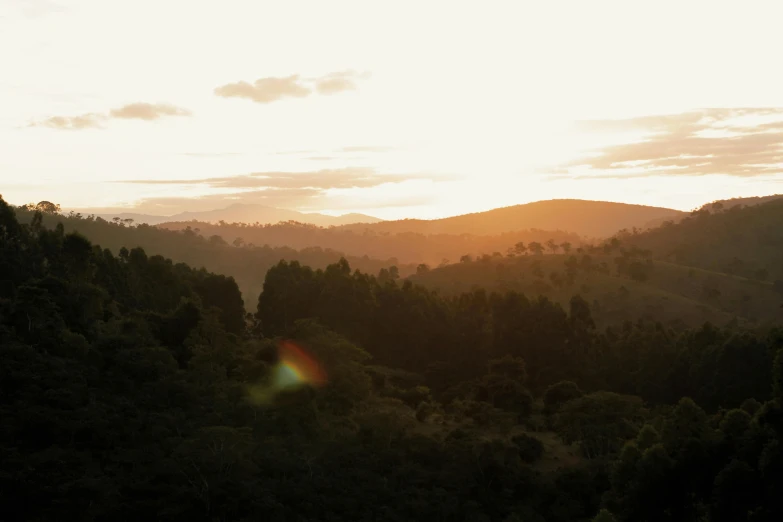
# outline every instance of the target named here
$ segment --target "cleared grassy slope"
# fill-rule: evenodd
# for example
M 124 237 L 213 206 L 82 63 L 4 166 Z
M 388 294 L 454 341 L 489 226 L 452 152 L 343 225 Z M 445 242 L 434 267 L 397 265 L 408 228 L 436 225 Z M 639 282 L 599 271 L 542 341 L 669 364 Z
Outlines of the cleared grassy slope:
M 747 207 L 736 206 L 719 209 L 703 210 L 676 223 L 633 235 L 619 237 L 625 246 L 650 250 L 657 259 L 666 260 L 682 265 L 698 267 L 708 270 L 739 275 L 755 279 L 772 281 L 776 279 L 783 279 L 783 199 L 773 198 L 765 202 Z
M 531 297 L 543 295 L 566 306 L 573 295 L 578 294 L 591 303 L 594 317 L 599 325 L 615 324 L 623 321 L 644 318 L 660 321 L 665 324 L 697 326 L 707 321 L 723 325 L 736 318 L 740 322 L 762 325 L 783 319 L 783 310 L 779 307 L 783 298 L 774 291 L 771 284 L 753 280 L 660 261 L 654 261 L 647 281 L 637 281 L 617 275 L 613 256 L 592 256 L 592 264 L 599 268 L 589 271 L 578 269 L 571 284 L 565 280 L 567 254 L 495 259 L 450 265 L 409 277 L 412 281 L 437 290 L 446 296 L 481 288 L 491 291 L 520 291 Z M 534 274 L 536 264 L 540 267 L 540 277 Z

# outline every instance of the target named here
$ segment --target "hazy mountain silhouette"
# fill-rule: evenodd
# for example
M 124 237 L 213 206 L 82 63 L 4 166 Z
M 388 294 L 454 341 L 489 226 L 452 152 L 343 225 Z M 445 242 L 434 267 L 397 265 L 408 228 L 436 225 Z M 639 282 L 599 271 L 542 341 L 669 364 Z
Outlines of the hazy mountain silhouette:
M 366 256 L 382 259 L 395 259 L 400 263 L 424 263 L 436 265 L 448 260 L 456 261 L 464 255 L 479 255 L 483 253 L 505 252 L 509 247 L 518 243 L 555 241 L 558 245 L 567 242 L 575 246 L 582 241 L 579 235 L 563 231 L 549 231 L 529 229 L 494 235 L 460 234 L 388 233 L 372 229 L 337 227 L 328 228 L 294 222 L 262 225 L 250 225 L 243 223 L 228 223 L 218 224 L 199 221 L 163 222 L 156 228 L 177 231 L 193 230 L 205 238 L 216 236 L 231 244 L 238 240 L 242 244 L 266 245 L 272 247 L 288 247 L 296 249 L 318 248 L 329 249 L 356 256 Z
M 622 229 L 646 228 L 651 221 L 660 219 L 671 220 L 686 216 L 684 212 L 667 208 L 597 201 L 566 199 L 542 201 L 434 220 L 419 220 L 411 219 L 381 222 L 372 224 L 350 224 L 341 228 L 355 230 L 369 229 L 373 231 L 395 234 L 410 232 L 425 234 L 455 234 L 496 235 L 526 229 L 561 230 L 589 237 L 606 237 Z
M 252 204 L 235 204 L 225 208 L 206 211 L 188 211 L 169 216 L 127 212 L 112 213 L 102 212 L 94 214 L 108 220 L 118 217 L 123 220 L 132 219 L 137 223 L 143 223 L 155 225 L 167 222 L 198 221 L 210 223 L 216 223 L 223 221 L 230 223 L 251 223 L 272 224 L 288 221 L 294 221 L 322 226 L 338 226 L 356 223 L 376 223 L 382 221 L 378 218 L 366 215 L 354 213 L 337 216 L 333 216 L 317 213 L 307 213 L 291 210 Z M 83 214 L 93 213 L 86 209 Z

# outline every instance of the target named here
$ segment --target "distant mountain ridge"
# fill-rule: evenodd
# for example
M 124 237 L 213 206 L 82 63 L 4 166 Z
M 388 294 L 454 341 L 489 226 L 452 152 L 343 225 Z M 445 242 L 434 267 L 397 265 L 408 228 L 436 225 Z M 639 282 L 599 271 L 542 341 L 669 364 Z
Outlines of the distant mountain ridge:
M 366 224 L 349 224 L 340 228 L 357 231 L 367 229 L 377 232 L 396 234 L 410 232 L 428 235 L 437 234 L 452 234 L 495 235 L 530 229 L 566 231 L 590 238 L 601 238 L 609 236 L 623 229 L 650 228 L 650 223 L 662 220 L 676 220 L 689 214 L 684 212 L 668 208 L 599 201 L 571 199 L 553 199 L 434 220 L 407 219 Z
M 225 222 L 274 224 L 287 221 L 294 221 L 327 227 L 332 226 L 340 226 L 356 223 L 376 223 L 382 221 L 378 218 L 362 214 L 352 213 L 339 216 L 333 216 L 317 213 L 307 213 L 291 210 L 252 204 L 235 204 L 225 208 L 206 211 L 189 211 L 167 216 L 128 212 L 109 213 L 100 211 L 96 212 L 89 209 L 81 209 L 82 214 L 94 214 L 108 220 L 118 217 L 123 220 L 131 219 L 136 223 L 145 223 L 151 225 L 156 225 L 169 222 L 197 221 L 211 223 Z

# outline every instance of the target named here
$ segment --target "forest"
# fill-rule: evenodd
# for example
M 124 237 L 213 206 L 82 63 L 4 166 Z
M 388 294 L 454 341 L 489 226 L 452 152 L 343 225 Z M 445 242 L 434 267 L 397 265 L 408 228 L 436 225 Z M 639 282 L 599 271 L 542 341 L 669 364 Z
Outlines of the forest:
M 4 520 L 374 521 L 599 522 L 778 522 L 783 514 L 783 340 L 780 229 L 782 202 L 700 212 L 656 229 L 625 231 L 598 243 L 545 231 L 494 240 L 488 252 L 474 245 L 438 268 L 419 258 L 299 247 L 251 246 L 192 228 L 181 231 L 59 214 L 54 204 L 14 208 L 0 198 L 0 493 Z M 284 359 L 286 342 L 299 347 L 323 368 L 324 382 L 282 388 L 271 400 L 258 401 L 254 389 L 271 386 Z

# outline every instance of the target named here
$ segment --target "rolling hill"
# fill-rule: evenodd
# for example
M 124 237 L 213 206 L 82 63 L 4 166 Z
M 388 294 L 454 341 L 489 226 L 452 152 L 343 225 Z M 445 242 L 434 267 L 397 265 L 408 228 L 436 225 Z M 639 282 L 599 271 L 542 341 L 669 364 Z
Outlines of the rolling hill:
M 688 216 L 683 212 L 666 208 L 597 201 L 561 199 L 536 202 L 435 220 L 421 220 L 409 219 L 368 224 L 350 224 L 340 228 L 351 230 L 366 230 L 394 234 L 410 232 L 428 235 L 447 234 L 497 235 L 525 229 L 556 230 L 567 231 L 587 238 L 601 238 L 609 236 L 622 229 L 645 228 L 654 220 L 668 220 Z
M 593 316 L 600 327 L 643 318 L 661 322 L 667 326 L 696 327 L 708 321 L 721 326 L 735 320 L 747 325 L 767 325 L 783 320 L 783 311 L 780 307 L 783 298 L 770 283 L 659 261 L 650 261 L 645 279 L 637 280 L 617 274 L 615 255 L 587 255 L 589 262 L 584 261 L 584 253 L 574 256 L 577 262 L 572 281 L 568 280 L 568 255 L 525 256 L 501 259 L 486 258 L 482 260 L 455 264 L 412 275 L 408 279 L 445 295 L 454 295 L 482 288 L 489 292 L 520 291 L 530 296 L 543 295 L 566 306 L 573 295 L 579 294 L 590 303 Z
M 336 250 L 351 255 L 387 259 L 396 259 L 401 263 L 425 263 L 433 265 L 456 261 L 465 255 L 475 256 L 485 253 L 504 252 L 511 246 L 521 241 L 526 243 L 535 241 L 543 243 L 552 240 L 559 244 L 567 242 L 577 246 L 581 241 L 578 235 L 569 232 L 528 229 L 494 235 L 486 235 L 447 233 L 429 234 L 412 232 L 390 233 L 373 229 L 339 227 L 323 228 L 312 225 L 293 223 L 282 223 L 275 225 L 251 226 L 244 224 L 213 224 L 201 222 L 176 222 L 159 224 L 159 228 L 181 231 L 189 228 L 206 237 L 218 236 L 230 244 L 239 239 L 245 244 L 266 245 L 274 247 L 285 246 L 298 249 L 317 247 Z
M 718 212 L 698 211 L 678 222 L 642 232 L 626 230 L 616 235 L 617 242 L 594 246 L 582 242 L 572 233 L 531 230 L 496 235 L 393 233 L 367 228 L 335 227 L 327 228 L 294 223 L 259 226 L 187 222 L 131 227 L 102 220 L 44 215 L 46 227 L 62 220 L 67 230 L 78 230 L 94 241 L 117 252 L 119 248 L 141 246 L 149 252 L 235 277 L 249 304 L 254 302 L 267 269 L 281 259 L 298 260 L 317 269 L 346 255 L 352 267 L 375 274 L 382 268 L 397 264 L 401 276 L 449 295 L 481 288 L 491 291 L 517 290 L 532 296 L 545 295 L 564 305 L 577 293 L 591 303 L 597 321 L 603 325 L 641 318 L 659 320 L 670 325 L 693 326 L 709 321 L 722 325 L 735 319 L 750 325 L 764 325 L 780 321 L 783 279 L 783 200 L 775 200 L 744 208 L 738 206 Z M 516 242 L 545 241 L 552 238 L 567 254 L 503 256 Z M 31 220 L 32 213 L 20 210 L 20 220 Z M 590 202 L 576 202 L 570 208 L 595 206 Z M 414 276 L 417 263 L 428 263 L 439 268 L 420 267 Z M 441 256 L 451 259 L 451 263 L 440 263 Z
M 739 205 L 724 207 L 719 210 L 711 210 L 709 205 L 676 223 L 636 234 L 621 234 L 617 237 L 625 244 L 652 251 L 655 258 L 704 269 L 761 280 L 783 279 L 783 200 L 778 197 L 759 204 L 743 207 Z
M 599 246 L 584 246 L 576 250 L 576 255 L 541 255 L 499 259 L 486 256 L 477 261 L 456 264 L 418 273 L 410 280 L 445 293 L 456 294 L 478 288 L 497 291 L 516 290 L 532 295 L 545 295 L 563 304 L 578 292 L 591 303 L 595 317 L 600 323 L 609 324 L 641 317 L 669 323 L 696 326 L 706 321 L 723 324 L 735 318 L 750 325 L 766 325 L 783 322 L 783 226 L 783 198 L 769 198 L 752 205 L 714 206 L 708 205 L 675 223 L 644 231 L 623 231 Z

